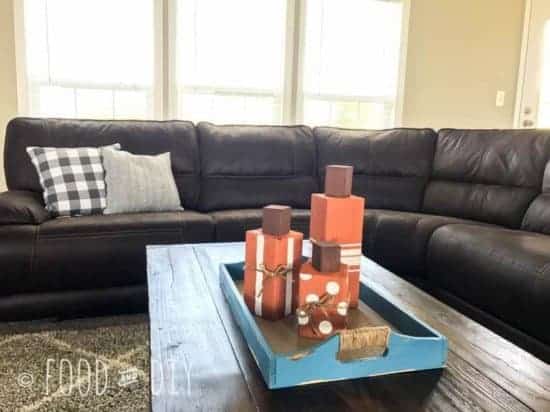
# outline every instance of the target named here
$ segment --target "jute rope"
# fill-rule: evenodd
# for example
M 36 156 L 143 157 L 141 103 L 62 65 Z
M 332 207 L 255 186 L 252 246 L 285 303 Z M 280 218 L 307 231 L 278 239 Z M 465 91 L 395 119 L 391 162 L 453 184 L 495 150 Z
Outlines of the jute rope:
M 296 312 L 298 316 L 310 316 L 309 325 L 315 335 L 322 336 L 322 335 L 318 328 L 314 323 L 311 317 L 314 311 L 317 309 L 322 310 L 326 317 L 328 315 L 327 308 L 330 306 L 333 296 L 326 293 L 320 297 L 318 301 L 307 303 L 297 308 Z
M 391 330 L 388 326 L 370 327 L 367 326 L 355 329 L 342 330 L 340 333 L 340 345 L 338 355 L 338 359 L 343 360 L 350 360 L 383 355 L 387 348 Z
M 264 285 L 267 279 L 279 277 L 285 279 L 288 275 L 288 274 L 292 273 L 292 267 L 283 265 L 279 265 L 273 270 L 268 269 L 262 264 L 255 270 L 261 272 L 262 272 L 264 276 L 262 282 L 262 287 L 260 291 L 258 291 L 257 298 L 261 297 L 263 293 Z

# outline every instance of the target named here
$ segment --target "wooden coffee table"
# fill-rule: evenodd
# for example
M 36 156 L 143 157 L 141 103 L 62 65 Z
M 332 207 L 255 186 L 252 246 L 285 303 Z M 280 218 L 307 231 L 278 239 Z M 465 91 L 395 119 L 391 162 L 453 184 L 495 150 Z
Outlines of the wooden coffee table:
M 550 366 L 447 306 L 366 258 L 362 261 L 362 279 L 393 298 L 395 302 L 435 328 L 449 339 L 448 363 L 446 369 L 383 376 L 305 386 L 272 391 L 268 390 L 226 303 L 219 286 L 219 264 L 241 261 L 244 256 L 244 243 L 219 243 L 198 245 L 152 246 L 147 248 L 151 347 L 151 376 L 152 406 L 154 411 L 204 410 L 245 411 L 267 410 L 298 411 L 396 410 L 401 411 L 426 410 L 550 411 Z M 305 253 L 308 254 L 309 245 L 305 245 Z

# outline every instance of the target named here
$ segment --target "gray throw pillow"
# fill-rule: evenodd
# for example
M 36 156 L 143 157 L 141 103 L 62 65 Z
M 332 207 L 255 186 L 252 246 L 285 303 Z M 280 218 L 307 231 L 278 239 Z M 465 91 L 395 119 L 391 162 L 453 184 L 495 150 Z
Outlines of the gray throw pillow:
M 135 155 L 122 151 L 116 151 L 106 147 L 102 151 L 107 197 L 107 205 L 103 214 L 174 211 L 183 210 L 181 204 L 176 184 L 172 173 L 170 153 L 166 153 L 155 156 Z

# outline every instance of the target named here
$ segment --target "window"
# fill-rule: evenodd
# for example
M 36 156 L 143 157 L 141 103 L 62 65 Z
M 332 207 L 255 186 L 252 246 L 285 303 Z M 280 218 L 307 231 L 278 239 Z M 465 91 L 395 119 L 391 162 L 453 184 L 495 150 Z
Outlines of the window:
M 175 76 L 177 94 L 176 113 L 177 117 L 195 120 L 210 120 L 214 122 L 265 123 L 280 123 L 283 78 L 286 0 L 259 1 L 255 0 L 178 0 L 176 16 L 176 65 Z
M 21 113 L 39 116 L 110 118 L 176 118 L 219 123 L 256 123 L 260 124 L 303 123 L 314 125 L 379 128 L 393 126 L 399 118 L 399 95 L 403 28 L 406 22 L 405 0 L 101 0 L 24 0 L 19 7 L 18 53 L 24 70 L 20 77 Z
M 27 111 L 30 115 L 87 118 L 155 118 L 154 95 L 154 19 L 153 0 L 25 0 L 23 4 L 25 57 L 25 72 Z
M 402 3 L 394 1 L 362 0 L 311 0 L 307 2 L 305 22 L 305 56 L 303 88 L 303 119 L 306 123 L 316 125 L 335 125 L 347 127 L 385 128 L 393 125 L 398 82 L 401 35 Z

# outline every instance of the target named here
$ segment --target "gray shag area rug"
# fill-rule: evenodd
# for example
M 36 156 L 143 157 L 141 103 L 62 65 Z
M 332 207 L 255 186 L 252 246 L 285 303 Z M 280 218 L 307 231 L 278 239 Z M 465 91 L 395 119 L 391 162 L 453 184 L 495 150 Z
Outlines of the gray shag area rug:
M 48 321 L 0 324 L 0 411 L 150 411 L 149 358 L 149 324 L 147 314 L 104 318 L 81 319 L 56 322 Z

